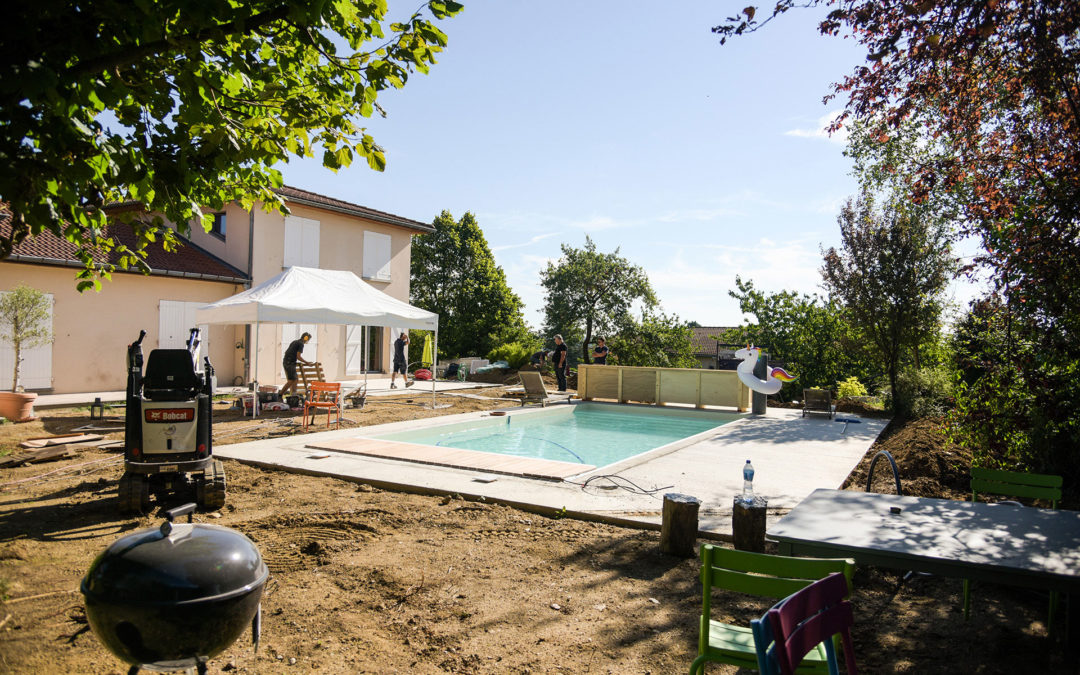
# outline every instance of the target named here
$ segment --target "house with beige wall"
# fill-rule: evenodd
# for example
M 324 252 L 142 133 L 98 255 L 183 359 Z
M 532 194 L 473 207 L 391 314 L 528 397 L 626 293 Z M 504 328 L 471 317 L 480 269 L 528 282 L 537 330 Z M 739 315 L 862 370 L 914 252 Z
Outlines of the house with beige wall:
M 152 273 L 118 272 L 97 291 L 76 292 L 75 272 L 82 265 L 74 256 L 74 245 L 47 232 L 24 241 L 0 265 L 0 292 L 22 282 L 52 295 L 54 343 L 31 351 L 24 362 L 22 381 L 27 390 L 60 393 L 118 390 L 125 388 L 125 347 L 145 329 L 144 350 L 182 346 L 194 321 L 194 307 L 228 297 L 274 276 L 293 265 L 352 271 L 378 289 L 406 302 L 409 298 L 411 236 L 433 231 L 430 225 L 303 190 L 284 186 L 278 191 L 289 207 L 290 215 L 264 211 L 258 203 L 250 212 L 233 203 L 214 215 L 213 228 L 208 232 L 194 222 L 190 237 L 179 251 L 169 253 L 155 243 L 147 254 Z M 360 328 L 343 326 L 262 325 L 259 333 L 258 382 L 283 383 L 281 356 L 290 341 L 306 330 L 314 336 L 304 351 L 305 358 L 322 362 L 327 379 L 355 379 L 363 375 L 364 347 Z M 216 370 L 219 385 L 248 383 L 255 377 L 252 326 L 204 326 L 204 347 Z M 392 328 L 365 330 L 368 371 L 389 371 Z M 0 347 L 0 373 L 10 372 L 11 350 Z M 126 244 L 131 237 L 129 228 L 117 225 L 110 234 Z M 0 229 L 8 225 L 0 209 Z

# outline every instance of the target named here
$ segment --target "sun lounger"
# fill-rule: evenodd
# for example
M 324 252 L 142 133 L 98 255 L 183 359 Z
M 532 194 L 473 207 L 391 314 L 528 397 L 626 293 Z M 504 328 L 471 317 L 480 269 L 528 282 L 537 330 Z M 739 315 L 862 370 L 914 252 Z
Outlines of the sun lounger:
M 835 412 L 835 407 L 832 403 L 830 390 L 821 389 L 804 389 L 803 400 L 803 406 L 802 417 L 813 414 L 827 415 L 831 420 Z
M 524 371 L 519 373 L 519 377 L 524 389 L 524 393 L 521 400 L 523 406 L 529 402 L 540 402 L 544 407 L 551 399 L 547 391 L 542 378 L 539 372 Z

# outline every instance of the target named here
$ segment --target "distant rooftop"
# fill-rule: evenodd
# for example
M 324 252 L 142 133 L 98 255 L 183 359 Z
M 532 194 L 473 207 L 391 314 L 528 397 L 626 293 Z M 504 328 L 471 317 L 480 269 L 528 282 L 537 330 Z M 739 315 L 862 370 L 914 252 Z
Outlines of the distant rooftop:
M 146 260 L 155 275 L 173 276 L 241 283 L 249 281 L 245 273 L 233 267 L 188 241 L 181 239 L 181 245 L 176 251 L 167 252 L 160 241 L 149 244 L 146 249 Z M 75 255 L 78 247 L 73 243 L 46 230 L 19 243 L 5 261 L 82 268 L 84 263 Z M 130 227 L 123 225 L 109 225 L 103 234 L 131 248 L 135 248 L 136 238 Z M 114 250 L 109 252 L 94 250 L 91 254 L 96 264 L 116 264 L 121 256 Z M 6 204 L 0 203 L 0 236 L 8 236 L 11 231 L 11 212 Z
M 717 341 L 710 336 L 720 336 L 722 332 L 731 328 L 719 326 L 715 327 L 700 327 L 691 327 L 693 335 L 691 339 L 695 355 L 715 355 L 717 352 Z M 721 351 L 731 351 L 722 349 Z

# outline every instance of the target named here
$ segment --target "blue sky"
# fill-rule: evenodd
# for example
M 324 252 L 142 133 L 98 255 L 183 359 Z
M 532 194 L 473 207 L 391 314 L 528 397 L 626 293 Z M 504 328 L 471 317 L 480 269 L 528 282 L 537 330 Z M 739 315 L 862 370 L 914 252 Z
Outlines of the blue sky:
M 793 11 L 755 34 L 720 44 L 709 29 L 742 7 L 732 3 L 673 0 L 663 3 L 594 1 L 528 3 L 505 0 L 466 0 L 464 13 L 441 24 L 451 42 L 428 76 L 414 75 L 403 90 L 388 93 L 380 100 L 389 117 L 371 119 L 367 128 L 387 151 L 388 167 L 380 174 L 359 163 L 334 175 L 316 160 L 295 161 L 282 167 L 286 183 L 425 222 L 447 209 L 456 217 L 472 210 L 512 288 L 524 300 L 526 320 L 536 328 L 542 324 L 543 297 L 538 275 L 548 261 L 559 258 L 561 243 L 581 247 L 589 234 L 602 252 L 615 250 L 646 270 L 665 311 L 705 325 L 735 325 L 745 320 L 729 294 L 737 274 L 767 291 L 820 292 L 820 248 L 838 244 L 837 212 L 842 201 L 856 191 L 841 137 L 827 137 L 821 130 L 842 102 L 821 103 L 831 85 L 864 59 L 852 41 L 817 36 L 817 12 Z M 956 298 L 964 300 L 973 292 L 958 286 Z

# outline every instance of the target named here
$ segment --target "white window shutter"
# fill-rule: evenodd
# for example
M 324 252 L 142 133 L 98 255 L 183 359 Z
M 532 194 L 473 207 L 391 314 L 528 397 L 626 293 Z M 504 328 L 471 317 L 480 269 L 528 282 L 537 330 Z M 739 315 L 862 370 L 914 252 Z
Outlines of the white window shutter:
M 320 222 L 315 220 L 304 219 L 303 228 L 303 240 L 302 244 L 303 254 L 303 260 L 302 265 L 308 267 L 315 268 L 319 268 L 319 246 Z
M 283 267 L 299 266 L 303 264 L 303 230 L 302 219 L 291 216 L 286 216 L 285 221 L 284 244 L 284 252 Z
M 390 235 L 372 232 L 365 232 L 363 256 L 364 260 L 363 277 L 381 281 L 391 281 L 391 239 Z

